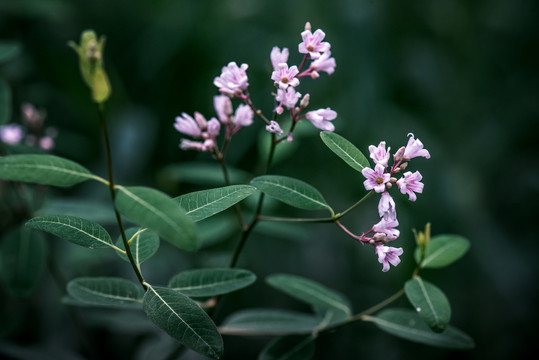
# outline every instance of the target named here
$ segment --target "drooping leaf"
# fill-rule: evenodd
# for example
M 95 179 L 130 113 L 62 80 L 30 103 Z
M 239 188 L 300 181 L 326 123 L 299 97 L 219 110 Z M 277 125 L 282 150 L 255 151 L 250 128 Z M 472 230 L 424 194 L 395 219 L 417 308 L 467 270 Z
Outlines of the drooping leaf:
M 150 287 L 144 296 L 143 301 L 143 308 L 148 317 L 151 321 L 185 346 L 201 354 L 214 359 L 218 359 L 223 351 L 223 342 L 221 336 L 212 320 L 193 300 L 179 292 L 166 288 Z
M 185 182 L 199 185 L 216 186 L 225 186 L 225 181 L 222 169 L 218 164 L 212 163 L 190 162 L 183 163 L 169 165 L 159 172 L 159 178 L 164 182 Z M 239 169 L 227 166 L 230 182 L 236 184 L 246 182 L 250 177 L 249 173 Z
M 10 294 L 16 297 L 23 298 L 31 294 L 41 278 L 46 264 L 46 242 L 41 233 L 34 232 L 24 228 L 18 228 L 7 233 L 2 240 L 0 251 L 1 267 L 1 271 L 0 275 Z
M 421 265 L 422 268 L 437 268 L 449 265 L 463 256 L 468 251 L 470 244 L 466 238 L 458 235 L 438 235 L 431 238 L 425 250 L 425 257 Z M 415 254 L 416 263 L 420 261 L 420 251 L 417 247 Z
M 125 233 L 127 240 L 133 239 L 129 246 L 133 257 L 137 265 L 141 264 L 145 261 L 153 256 L 158 250 L 160 243 L 158 235 L 148 229 L 144 229 L 141 232 L 141 228 L 133 227 L 125 230 Z M 120 235 L 116 242 L 116 246 L 123 250 L 125 249 L 122 237 Z M 116 252 L 121 258 L 128 262 L 129 262 L 128 256 L 120 252 Z
M 0 78 L 0 126 L 6 124 L 10 121 L 11 117 L 11 90 L 8 84 L 4 79 Z M 1 58 L 1 53 L 0 56 Z
M 313 336 L 291 335 L 289 336 L 280 337 L 270 342 L 259 355 L 258 360 L 309 360 L 314 356 L 315 348 Z
M 256 275 L 248 270 L 224 268 L 210 268 L 206 269 L 201 269 L 186 271 L 175 275 L 170 281 L 168 287 L 181 292 L 185 295 L 192 297 L 199 297 L 214 296 L 224 294 L 241 289 L 252 284 L 256 279 Z
M 13 155 L 0 158 L 0 179 L 34 183 L 57 186 L 71 186 L 90 179 L 96 179 L 97 177 L 91 174 L 87 169 L 72 161 L 52 155 L 25 154 Z
M 271 309 L 249 309 L 234 313 L 224 320 L 222 325 L 218 330 L 223 334 L 250 336 L 269 336 L 295 334 L 309 334 L 320 323 L 320 319 L 312 315 L 285 310 Z
M 89 248 L 100 248 L 113 247 L 112 241 L 110 236 L 104 228 L 97 224 L 85 219 L 68 215 L 46 215 L 32 218 L 24 225 L 29 228 L 45 231 L 78 245 Z
M 141 301 L 141 287 L 132 282 L 122 278 L 108 277 L 81 277 L 70 281 L 67 285 L 67 293 L 75 299 L 86 304 L 106 306 L 127 306 L 140 305 Z
M 359 149 L 349 141 L 341 136 L 333 132 L 324 131 L 320 133 L 321 138 L 328 148 L 331 150 L 342 159 L 350 166 L 357 171 L 361 172 L 364 167 L 368 167 L 369 163 L 367 159 Z
M 225 210 L 254 193 L 257 189 L 252 186 L 248 185 L 234 185 L 224 187 L 199 191 L 186 194 L 175 198 L 186 213 L 194 222 L 199 221 Z
M 327 209 L 331 211 L 331 207 L 328 205 L 319 191 L 310 185 L 300 180 L 284 176 L 272 175 L 265 175 L 256 178 L 251 181 L 251 184 L 264 193 L 281 201 L 287 204 L 301 209 L 312 210 Z
M 436 332 L 441 332 L 445 330 L 449 323 L 451 314 L 451 310 L 449 302 L 444 293 L 439 288 L 418 276 L 406 282 L 405 287 L 405 292 L 410 302 L 416 309 L 416 310 L 421 317 L 432 330 Z
M 9 61 L 15 57 L 20 53 L 21 49 L 21 45 L 17 42 L 13 42 L 1 41 L 0 44 L 0 64 Z
M 415 311 L 407 309 L 386 309 L 377 316 L 368 318 L 368 320 L 373 322 L 381 329 L 393 335 L 412 341 L 443 348 L 462 349 L 470 349 L 474 347 L 474 341 L 466 334 L 452 326 L 448 326 L 444 332 L 440 333 L 436 333 L 432 331 Z
M 351 316 L 352 313 L 349 302 L 340 294 L 316 282 L 302 277 L 285 274 L 275 274 L 267 277 L 266 282 L 273 287 L 297 299 L 313 306 L 316 312 L 324 316 L 328 316 L 327 322 L 332 323 L 341 321 Z
M 128 187 L 118 186 L 118 191 L 115 202 L 119 212 L 135 223 L 142 226 L 147 227 L 154 231 L 161 237 L 182 250 L 192 251 L 198 250 L 198 241 L 195 224 L 193 222 L 178 205 L 177 202 L 163 193 L 154 189 L 145 187 Z

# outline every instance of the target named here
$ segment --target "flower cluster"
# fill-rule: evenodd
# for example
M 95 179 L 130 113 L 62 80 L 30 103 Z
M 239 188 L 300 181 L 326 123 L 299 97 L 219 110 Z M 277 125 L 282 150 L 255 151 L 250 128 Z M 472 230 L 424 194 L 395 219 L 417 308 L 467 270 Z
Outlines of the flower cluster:
M 285 107 L 290 113 L 294 124 L 303 118 L 307 118 L 316 127 L 322 130 L 333 131 L 335 126 L 330 122 L 336 118 L 337 113 L 329 108 L 307 112 L 304 116 L 299 113 L 308 106 L 310 97 L 308 93 L 304 95 L 299 107 L 295 107 L 302 96 L 296 89 L 300 83 L 300 77 L 309 76 L 314 79 L 318 78 L 321 72 L 325 72 L 331 74 L 335 71 L 336 63 L 330 52 L 331 45 L 327 42 L 322 41 L 325 37 L 325 33 L 319 29 L 312 33 L 310 23 L 307 22 L 304 30 L 301 34 L 303 40 L 298 46 L 298 52 L 305 55 L 299 67 L 295 65 L 291 66 L 288 65 L 289 50 L 286 47 L 281 50 L 277 47 L 273 48 L 270 54 L 271 61 L 273 68 L 271 78 L 277 88 L 277 92 L 275 98 L 277 105 L 274 111 L 279 115 L 283 114 Z M 267 127 L 268 131 L 282 134 L 282 131 L 276 122 Z M 308 60 L 312 60 L 308 68 L 303 70 Z
M 15 145 L 23 143 L 29 146 L 36 146 L 46 151 L 53 149 L 55 144 L 54 139 L 57 135 L 57 131 L 55 128 L 51 127 L 44 128 L 44 123 L 46 116 L 45 110 L 37 110 L 32 104 L 26 103 L 21 106 L 22 118 L 22 125 L 13 123 L 2 126 L 0 126 L 0 141 L 6 144 Z
M 374 245 L 378 260 L 383 266 L 384 272 L 389 270 L 389 263 L 396 267 L 400 262 L 399 256 L 403 253 L 403 249 L 386 246 L 385 244 L 398 238 L 400 231 L 396 229 L 398 223 L 394 200 L 388 191 L 393 185 L 397 186 L 402 194 L 407 194 L 410 201 L 415 201 L 418 193 L 422 193 L 424 185 L 421 181 L 423 176 L 418 171 L 414 172 L 406 171 L 399 180 L 395 176 L 407 167 L 408 161 L 416 157 L 430 158 L 429 152 L 423 148 L 422 142 L 410 133 L 407 145 L 400 148 L 393 156 L 393 165 L 389 167 L 390 153 L 390 148 L 386 148 L 386 144 L 383 140 L 378 146 L 369 146 L 370 157 L 375 163 L 374 169 L 366 167 L 361 171 L 366 179 L 363 184 L 365 189 L 374 191 L 381 194 L 378 206 L 378 210 L 381 220 L 372 226 L 371 230 L 361 236 L 359 240 Z M 368 237 L 369 233 L 374 235 Z
M 181 149 L 192 149 L 217 153 L 219 150 L 216 141 L 221 129 L 225 128 L 225 145 L 240 128 L 252 125 L 254 115 L 261 118 L 266 124 L 266 130 L 279 136 L 285 134 L 279 123 L 275 119 L 270 120 L 263 116 L 260 111 L 256 111 L 248 92 L 249 80 L 246 71 L 249 65 L 230 62 L 227 66 L 223 67 L 220 75 L 214 78 L 213 84 L 217 87 L 221 95 L 214 97 L 214 107 L 218 117 L 207 121 L 202 114 L 196 112 L 193 117 L 185 113 L 177 117 L 174 126 L 181 133 L 191 137 L 196 140 L 182 139 L 180 145 Z M 300 77 L 309 76 L 314 79 L 320 77 L 320 72 L 333 73 L 336 65 L 335 59 L 331 57 L 330 44 L 323 41 L 325 33 L 319 29 L 312 33 L 308 21 L 301 35 L 303 41 L 298 46 L 298 52 L 305 55 L 300 66 L 288 66 L 289 49 L 285 48 L 281 50 L 277 47 L 273 48 L 270 55 L 273 68 L 271 77 L 277 89 L 275 100 L 278 105 L 274 110 L 277 115 L 281 115 L 285 108 L 290 111 L 292 122 L 291 127 L 286 136 L 279 140 L 287 139 L 292 142 L 292 132 L 295 126 L 301 119 L 306 118 L 316 127 L 322 130 L 333 131 L 335 127 L 331 121 L 337 117 L 337 113 L 329 108 L 325 108 L 300 114 L 309 104 L 310 95 L 297 92 L 296 88 L 300 83 Z M 239 99 L 245 103 L 238 105 L 234 113 L 231 99 Z M 309 60 L 312 60 L 309 66 L 303 70 Z

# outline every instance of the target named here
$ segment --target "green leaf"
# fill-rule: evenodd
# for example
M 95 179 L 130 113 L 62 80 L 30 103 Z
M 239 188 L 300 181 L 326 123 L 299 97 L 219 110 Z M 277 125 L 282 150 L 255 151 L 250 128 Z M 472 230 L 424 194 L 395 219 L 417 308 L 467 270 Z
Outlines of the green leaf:
M 172 198 L 161 192 L 154 189 L 143 187 L 128 187 L 118 186 L 118 191 L 115 203 L 119 212 L 135 223 L 142 226 L 147 227 L 154 231 L 160 236 L 178 248 L 189 251 L 195 251 L 198 247 L 198 242 L 195 224 L 185 213 Z
M 270 342 L 259 355 L 258 360 L 310 360 L 314 355 L 315 349 L 313 336 L 290 335 L 292 336 L 289 336 L 280 337 Z
M 312 332 L 320 323 L 320 319 L 312 315 L 285 310 L 269 309 L 249 309 L 234 313 L 224 320 L 223 324 L 218 330 L 223 334 L 249 336 L 269 336 L 293 334 L 307 334 Z
M 444 293 L 439 288 L 432 284 L 423 280 L 421 277 L 418 276 L 405 283 L 405 292 L 410 302 L 416 309 L 416 310 L 421 317 L 432 330 L 436 332 L 442 332 L 445 330 L 449 323 L 451 315 L 451 310 L 449 302 Z
M 28 228 L 45 231 L 78 245 L 89 248 L 99 248 L 114 247 L 110 236 L 104 228 L 97 224 L 85 219 L 68 215 L 46 215 L 44 216 L 36 217 L 29 220 L 25 225 Z
M 222 169 L 219 165 L 214 163 L 192 162 L 187 162 L 183 163 L 170 165 L 161 170 L 158 176 L 161 182 L 168 182 L 172 181 L 177 182 L 185 182 L 200 185 L 217 186 L 221 186 L 225 185 L 225 181 Z M 249 173 L 239 169 L 228 166 L 227 167 L 229 178 L 231 183 L 245 183 L 250 177 Z
M 141 301 L 141 295 L 140 286 L 132 282 L 122 278 L 108 277 L 82 277 L 70 281 L 67 285 L 67 293 L 75 299 L 86 304 L 106 306 L 126 306 L 139 305 Z
M 228 293 L 251 285 L 256 279 L 255 274 L 247 270 L 224 268 L 210 268 L 206 269 L 201 269 L 186 271 L 175 275 L 170 281 L 168 287 L 181 292 L 185 295 L 192 297 L 199 297 L 214 296 Z
M 474 341 L 467 334 L 449 325 L 443 333 L 435 333 L 428 327 L 420 316 L 415 311 L 407 309 L 386 309 L 377 316 L 368 318 L 368 321 L 372 321 L 381 329 L 393 335 L 412 341 L 443 348 L 462 349 L 470 349 L 475 346 Z
M 151 321 L 185 346 L 205 356 L 216 359 L 223 353 L 223 341 L 215 325 L 211 319 L 193 300 L 179 292 L 167 288 L 149 287 L 143 299 L 143 308 L 148 317 Z
M 19 43 L 13 42 L 6 42 L 2 41 L 1 43 L 0 41 L 0 64 L 9 61 L 15 57 L 20 53 L 21 49 L 21 47 Z M 1 105 L 0 108 L 1 110 Z
M 438 235 L 431 238 L 427 245 L 425 252 L 425 257 L 421 265 L 422 268 L 437 268 L 449 265 L 463 256 L 468 251 L 470 244 L 466 238 L 458 235 Z M 420 250 L 418 247 L 415 252 L 416 263 L 420 261 Z
M 16 228 L 5 235 L 1 244 L 0 255 L 1 272 L 0 274 L 10 294 L 16 297 L 21 298 L 29 296 L 40 280 L 44 271 L 46 263 L 46 243 L 41 233 L 32 232 L 24 228 Z
M 327 209 L 332 211 L 331 207 L 326 202 L 318 190 L 303 181 L 288 177 L 275 175 L 265 175 L 252 179 L 251 184 L 264 193 L 281 201 L 287 204 L 301 209 L 312 210 Z
M 0 78 L 0 126 L 6 124 L 10 121 L 11 117 L 11 91 L 8 83 L 4 79 Z M 1 58 L 1 53 L 0 56 Z
M 253 186 L 247 185 L 233 185 L 214 189 L 205 190 L 189 193 L 175 198 L 193 221 L 199 221 L 216 214 L 227 209 L 238 202 L 253 194 L 257 190 Z
M 125 230 L 125 234 L 128 240 L 133 239 L 129 246 L 136 264 L 140 266 L 143 262 L 152 257 L 158 250 L 160 243 L 158 235 L 147 229 L 143 229 L 136 227 Z M 116 246 L 124 251 L 125 249 L 122 237 L 121 236 L 117 239 Z M 120 252 L 116 252 L 121 258 L 128 262 L 130 261 L 126 254 Z
M 350 142 L 341 136 L 333 132 L 324 131 L 320 133 L 321 138 L 328 148 L 331 150 L 342 159 L 351 167 L 359 172 L 361 172 L 364 167 L 368 167 L 369 163 L 367 159 L 359 149 Z
M 326 322 L 331 323 L 342 321 L 350 317 L 352 313 L 349 302 L 341 295 L 334 291 L 320 284 L 308 279 L 302 277 L 284 274 L 275 274 L 267 277 L 266 282 L 273 287 L 297 299 L 313 306 L 316 312 L 327 318 Z
M 27 182 L 57 186 L 71 186 L 90 179 L 97 179 L 97 176 L 91 174 L 87 169 L 72 161 L 51 155 L 23 154 L 25 155 L 13 155 L 0 158 L 0 179 Z

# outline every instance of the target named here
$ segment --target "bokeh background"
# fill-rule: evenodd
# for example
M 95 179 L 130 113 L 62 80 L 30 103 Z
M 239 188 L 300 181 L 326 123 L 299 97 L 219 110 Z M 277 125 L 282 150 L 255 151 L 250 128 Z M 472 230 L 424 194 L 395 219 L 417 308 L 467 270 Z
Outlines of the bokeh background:
M 305 21 L 325 31 L 338 67 L 333 75 L 303 81 L 299 92 L 310 92 L 312 109 L 328 106 L 337 111 L 336 130 L 366 152 L 368 145 L 384 140 L 394 149 L 405 144 L 409 131 L 421 139 L 433 157 L 412 162 L 424 175 L 425 191 L 414 204 L 399 196 L 400 244 L 408 255 L 414 250 L 412 231 L 431 221 L 433 234 L 458 233 L 468 238 L 472 245 L 469 254 L 447 269 L 426 271 L 422 275 L 445 291 L 452 305 L 452 324 L 474 337 L 476 349 L 465 352 L 432 348 L 392 337 L 369 324 L 354 324 L 317 340 L 316 359 L 451 359 L 521 359 L 537 348 L 538 294 L 537 232 L 535 226 L 539 171 L 537 160 L 539 105 L 539 2 L 532 0 L 414 0 L 259 1 L 239 0 L 156 0 L 152 1 L 112 0 L 1 0 L 0 5 L 0 39 L 20 43 L 20 52 L 16 59 L 0 66 L 0 75 L 8 81 L 13 93 L 13 122 L 20 121 L 19 105 L 28 101 L 47 111 L 47 125 L 58 128 L 54 153 L 78 161 L 97 173 L 106 175 L 96 110 L 79 75 L 75 52 L 66 45 L 69 40 L 78 41 L 81 31 L 91 28 L 107 37 L 105 64 L 114 91 L 105 108 L 111 132 L 117 181 L 122 184 L 154 186 L 172 195 L 217 185 L 168 166 L 197 160 L 212 161 L 208 155 L 178 150 L 179 134 L 172 128 L 174 117 L 183 112 L 213 116 L 212 98 L 217 92 L 211 81 L 229 61 L 249 64 L 250 91 L 257 106 L 269 115 L 272 107 L 269 52 L 274 45 L 291 49 L 290 64 L 301 61 L 297 48 Z M 89 308 L 70 310 L 59 302 L 63 292 L 57 278 L 71 279 L 78 276 L 117 275 L 131 277 L 128 266 L 109 253 L 87 251 L 55 239 L 48 239 L 51 264 L 33 295 L 21 300 L 0 289 L 0 358 L 48 359 L 107 358 L 162 359 L 175 347 L 137 312 L 119 312 Z M 357 313 L 394 292 L 415 267 L 411 256 L 405 256 L 398 268 L 382 274 L 371 248 L 359 246 L 331 225 L 269 228 L 265 223 L 248 243 L 238 265 L 253 270 L 259 279 L 254 286 L 225 298 L 218 321 L 236 309 L 247 307 L 281 307 L 305 311 L 309 309 L 266 286 L 263 280 L 267 274 L 282 272 L 306 276 L 348 295 Z M 310 124 L 304 123 L 289 155 L 276 160 L 270 172 L 296 177 L 315 185 L 335 209 L 344 209 L 363 195 L 362 176 L 343 163 L 325 147 Z M 147 263 L 146 276 L 156 283 L 166 283 L 171 275 L 188 268 L 226 264 L 235 236 L 192 257 L 163 245 L 156 257 Z M 257 172 L 260 122 L 238 134 L 227 158 L 235 168 Z M 225 338 L 225 359 L 253 359 L 268 339 Z M 108 192 L 95 183 L 66 190 L 49 190 L 50 199 L 107 201 Z M 357 233 L 366 230 L 376 219 L 376 199 L 344 219 L 344 223 Z M 311 215 L 270 204 L 290 215 Z M 197 359 L 197 355 L 185 351 L 180 359 Z M 93 212 L 106 224 L 109 213 Z M 408 306 L 404 298 L 397 305 Z

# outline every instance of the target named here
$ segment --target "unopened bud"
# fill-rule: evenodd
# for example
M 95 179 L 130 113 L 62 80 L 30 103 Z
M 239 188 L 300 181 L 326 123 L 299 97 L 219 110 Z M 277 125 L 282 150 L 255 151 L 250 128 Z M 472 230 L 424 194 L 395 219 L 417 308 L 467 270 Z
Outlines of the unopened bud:
M 404 145 L 403 147 L 399 148 L 399 149 L 394 155 L 394 161 L 396 161 L 397 162 L 402 160 L 404 155 L 405 149 Z
M 306 22 L 304 30 L 307 31 L 311 31 L 311 26 L 310 22 Z
M 397 180 L 395 177 L 391 177 L 390 180 L 391 183 L 394 184 L 398 181 Z
M 310 99 L 310 95 L 308 93 L 306 94 L 305 94 L 300 102 L 301 109 L 302 108 L 306 108 L 309 104 Z
M 405 170 L 408 165 L 408 162 L 402 162 L 404 163 L 400 164 L 399 168 L 401 169 L 399 170 Z
M 197 123 L 200 129 L 204 131 L 207 127 L 207 122 L 205 118 L 201 113 L 197 112 L 195 112 L 194 115 L 195 120 Z
M 390 182 L 387 182 L 385 185 L 386 189 L 389 189 L 387 190 L 392 189 L 390 188 L 394 185 Z

